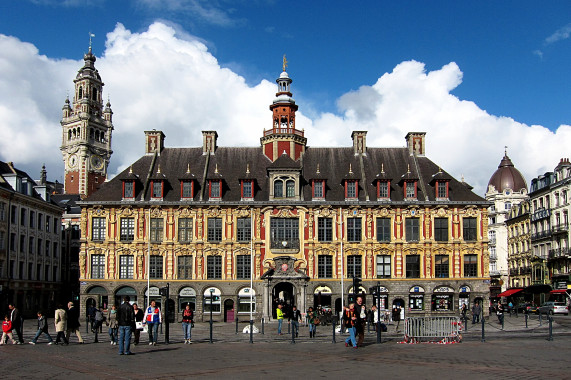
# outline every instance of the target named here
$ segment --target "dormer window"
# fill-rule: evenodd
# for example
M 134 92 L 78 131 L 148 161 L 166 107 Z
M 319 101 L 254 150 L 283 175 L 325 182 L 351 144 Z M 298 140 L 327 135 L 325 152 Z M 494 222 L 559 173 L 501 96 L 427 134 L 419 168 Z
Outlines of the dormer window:
M 209 184 L 210 190 L 210 194 L 209 198 L 212 200 L 219 200 L 221 197 L 221 189 L 222 181 L 220 180 L 210 180 Z
M 242 180 L 241 183 L 241 190 L 242 194 L 241 198 L 243 199 L 252 200 L 254 196 L 253 191 L 253 180 Z
M 295 180 L 290 177 L 279 177 L 274 180 L 274 198 L 292 198 L 296 197 L 296 187 Z
M 193 199 L 194 197 L 194 181 L 188 180 L 182 180 L 181 183 L 181 199 L 187 199 L 185 200 Z
M 439 198 L 448 198 L 448 182 L 446 181 L 439 181 L 437 182 L 436 191 L 436 197 Z
M 164 186 L 163 185 L 163 181 L 157 180 L 153 180 L 155 181 L 151 181 L 151 187 L 152 191 L 151 198 L 156 200 L 157 199 L 162 199 L 163 197 L 163 190 Z
M 390 199 L 390 181 L 378 181 L 377 184 L 377 195 L 378 199 Z
M 348 199 L 358 199 L 358 181 L 356 180 L 347 180 L 345 183 L 345 198 Z
M 313 180 L 312 187 L 312 199 L 317 200 L 321 200 L 325 199 L 325 181 L 323 180 Z
M 135 181 L 124 181 L 123 184 L 123 198 L 126 199 L 134 199 L 135 197 Z
M 417 197 L 417 182 L 415 181 L 407 181 L 404 183 L 405 189 L 404 187 L 405 198 L 411 199 Z

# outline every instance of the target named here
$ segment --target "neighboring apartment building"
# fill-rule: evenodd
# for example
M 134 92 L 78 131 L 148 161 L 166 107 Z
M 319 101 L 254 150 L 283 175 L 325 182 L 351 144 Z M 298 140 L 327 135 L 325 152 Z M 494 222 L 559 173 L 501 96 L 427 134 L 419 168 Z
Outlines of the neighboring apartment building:
M 530 189 L 531 205 L 531 236 L 532 250 L 535 262 L 532 281 L 537 284 L 550 284 L 554 290 L 565 291 L 571 283 L 569 277 L 571 273 L 570 228 L 569 215 L 571 211 L 571 205 L 569 197 L 571 196 L 571 164 L 568 158 L 563 158 L 552 172 L 548 172 L 532 180 Z
M 169 305 L 178 321 L 183 307 L 190 302 L 200 319 L 212 310 L 215 320 L 231 321 L 238 314 L 247 319 L 251 307 L 257 317 L 272 318 L 278 302 L 304 310 L 311 306 L 339 311 L 348 294 L 363 293 L 369 306 L 374 302 L 369 288 L 379 285 L 378 300 L 383 311 L 400 304 L 408 315 L 457 315 L 460 305 L 478 300 L 487 304 L 489 291 L 488 210 L 490 203 L 472 192 L 470 186 L 453 178 L 425 155 L 425 132 L 412 132 L 406 135 L 406 148 L 373 148 L 366 145 L 366 131 L 352 132 L 353 146 L 336 148 L 311 148 L 295 120 L 297 106 L 290 91 L 291 80 L 285 69 L 277 80 L 278 92 L 270 107 L 272 118 L 268 129 L 258 126 L 262 136 L 258 147 L 218 147 L 216 131 L 203 131 L 203 146 L 191 148 L 167 148 L 164 144 L 165 136 L 160 130 L 146 131 L 145 155 L 82 202 L 80 268 L 82 309 L 93 303 L 104 306 L 118 302 L 124 294 L 144 306 L 148 296 L 160 300 L 159 289 L 169 284 L 170 290 Z M 362 278 L 362 287 L 353 290 L 352 277 Z
M 532 258 L 530 226 L 530 202 L 528 200 L 512 207 L 507 217 L 506 224 L 508 235 L 508 256 L 509 278 L 509 288 L 523 288 L 532 285 Z
M 506 225 L 506 221 L 512 207 L 529 199 L 527 185 L 523 175 L 515 167 L 505 151 L 505 154 L 496 170 L 490 179 L 485 197 L 493 204 L 489 209 L 489 229 L 490 275 L 491 279 L 490 290 L 490 297 L 494 298 L 509 287 L 508 252 L 508 233 Z
M 61 227 L 62 210 L 50 198 L 50 190 L 45 181 L 45 169 L 41 170 L 44 182 L 36 183 L 28 174 L 14 167 L 13 163 L 0 161 L 0 273 L 1 307 L 7 309 L 8 302 L 13 302 L 25 316 L 34 316 L 38 310 L 52 311 L 56 302 L 63 301 L 58 298 L 61 290 L 60 276 L 62 256 Z

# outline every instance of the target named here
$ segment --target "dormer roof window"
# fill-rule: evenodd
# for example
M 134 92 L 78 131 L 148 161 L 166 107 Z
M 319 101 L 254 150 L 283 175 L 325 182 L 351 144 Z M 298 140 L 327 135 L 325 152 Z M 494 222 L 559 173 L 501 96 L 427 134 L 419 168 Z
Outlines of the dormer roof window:
M 445 173 L 439 167 L 439 171 L 433 175 L 431 180 L 429 184 L 435 188 L 435 196 L 436 200 L 449 200 L 449 183 L 452 178 Z
M 253 200 L 254 198 L 254 180 L 251 176 L 249 163 L 248 165 L 247 163 L 246 172 L 243 179 L 242 177 L 240 180 L 241 198 L 241 200 Z
M 407 168 L 407 173 L 404 174 L 398 184 L 403 187 L 403 194 L 405 199 L 409 200 L 413 200 L 417 199 L 417 189 L 418 179 L 410 170 L 410 164 Z
M 348 173 L 343 180 L 344 190 L 345 196 L 345 200 L 358 200 L 358 188 L 359 178 L 355 174 L 352 169 L 352 165 L 350 163 Z
M 326 180 L 322 174 L 321 175 L 319 164 L 317 164 L 316 172 L 311 180 L 312 200 L 325 200 L 325 186 Z
M 376 186 L 377 194 L 377 200 L 390 200 L 390 190 L 391 178 L 389 178 L 384 170 L 384 164 L 381 164 L 381 173 L 377 174 L 375 180 L 373 181 Z
M 166 179 L 165 175 L 161 173 L 160 164 L 159 165 L 156 172 L 151 178 L 150 184 L 151 194 L 151 200 L 162 200 L 164 196 L 165 183 Z
M 129 172 L 119 178 L 122 182 L 122 200 L 134 200 L 136 195 L 136 184 L 138 180 L 138 176 L 133 173 L 132 167 L 130 167 Z
M 209 199 L 214 201 L 218 201 L 222 199 L 223 181 L 222 176 L 219 171 L 218 164 L 216 164 L 214 172 L 208 178 L 208 191 Z
M 179 178 L 180 182 L 180 190 L 181 200 L 191 200 L 194 198 L 196 177 L 190 170 L 190 166 L 188 163 L 186 172 Z

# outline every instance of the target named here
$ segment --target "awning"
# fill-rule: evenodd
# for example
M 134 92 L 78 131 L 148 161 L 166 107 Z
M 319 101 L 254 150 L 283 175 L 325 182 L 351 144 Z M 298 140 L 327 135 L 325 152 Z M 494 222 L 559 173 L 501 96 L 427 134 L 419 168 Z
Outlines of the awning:
M 513 289 L 509 289 L 497 295 L 497 297 L 508 297 L 513 295 L 519 292 L 523 291 L 523 288 L 511 288 Z
M 566 294 L 566 290 L 564 289 L 554 289 L 556 290 L 551 290 L 550 294 Z
M 549 293 L 552 289 L 553 288 L 549 285 L 545 284 L 535 284 L 529 286 L 525 288 L 525 293 L 530 294 L 534 294 Z

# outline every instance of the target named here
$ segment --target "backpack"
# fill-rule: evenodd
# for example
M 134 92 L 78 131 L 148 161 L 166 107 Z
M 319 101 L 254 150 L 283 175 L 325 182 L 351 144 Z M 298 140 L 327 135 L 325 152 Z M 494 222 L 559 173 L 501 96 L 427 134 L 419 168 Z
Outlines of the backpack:
M 97 309 L 95 312 L 95 321 L 96 321 L 100 322 L 104 320 L 104 317 L 102 312 L 100 311 L 102 310 Z

